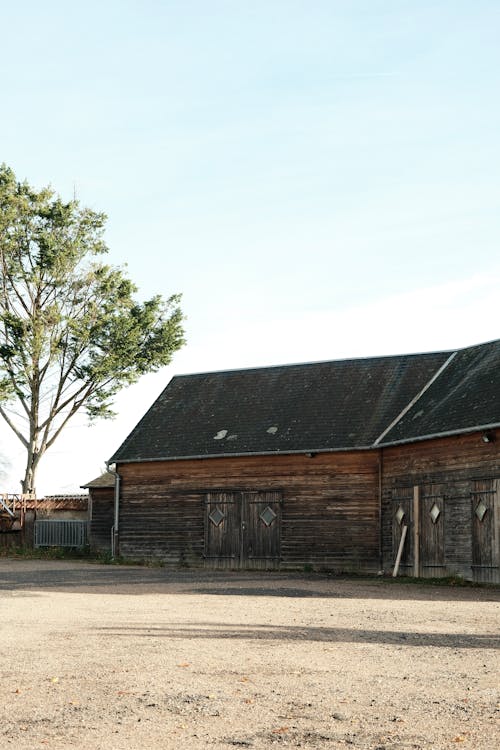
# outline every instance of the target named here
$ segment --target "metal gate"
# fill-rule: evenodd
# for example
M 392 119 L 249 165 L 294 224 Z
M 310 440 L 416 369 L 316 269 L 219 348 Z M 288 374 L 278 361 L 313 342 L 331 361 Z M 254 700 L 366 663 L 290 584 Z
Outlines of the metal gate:
M 74 547 L 81 548 L 88 544 L 88 521 L 66 520 L 36 520 L 34 526 L 34 547 L 50 546 L 65 547 Z
M 205 502 L 206 507 L 205 518 L 205 557 L 207 566 L 221 568 L 271 569 L 279 567 L 280 553 L 281 508 L 281 493 L 276 491 L 240 491 L 236 492 L 215 491 L 207 494 Z

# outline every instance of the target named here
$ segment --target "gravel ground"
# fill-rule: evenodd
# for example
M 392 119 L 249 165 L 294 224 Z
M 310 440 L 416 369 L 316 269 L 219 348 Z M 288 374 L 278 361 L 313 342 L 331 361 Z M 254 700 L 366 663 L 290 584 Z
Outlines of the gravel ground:
M 111 750 L 146 750 L 150 748 L 344 748 L 382 750 L 461 748 L 496 750 L 500 747 L 499 661 L 500 635 L 500 589 L 393 584 L 380 580 L 348 580 L 310 575 L 219 573 L 105 566 L 65 561 L 24 561 L 0 559 L 1 699 L 0 748 L 77 748 Z

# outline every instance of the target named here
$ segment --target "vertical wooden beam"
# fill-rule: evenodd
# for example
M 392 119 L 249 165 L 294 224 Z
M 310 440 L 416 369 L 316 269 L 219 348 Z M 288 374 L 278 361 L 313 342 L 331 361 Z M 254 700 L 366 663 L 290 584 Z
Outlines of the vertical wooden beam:
M 414 568 L 413 573 L 414 577 L 419 577 L 420 573 L 420 490 L 419 486 L 414 486 L 413 491 L 413 552 Z

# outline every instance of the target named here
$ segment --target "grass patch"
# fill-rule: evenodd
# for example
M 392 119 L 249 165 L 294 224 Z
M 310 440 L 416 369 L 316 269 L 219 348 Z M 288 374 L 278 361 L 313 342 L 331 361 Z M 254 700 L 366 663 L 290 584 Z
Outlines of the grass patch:
M 111 552 L 107 552 L 103 553 L 97 553 L 93 555 L 91 561 L 101 564 L 110 565 L 133 566 L 139 566 L 151 568 L 157 568 L 164 567 L 164 563 L 160 560 L 134 559 L 128 558 L 121 556 L 112 557 Z
M 109 565 L 134 566 L 139 566 L 151 568 L 157 568 L 164 567 L 164 562 L 156 559 L 133 559 L 120 556 L 112 557 L 111 552 L 97 552 L 88 546 L 84 548 L 66 547 L 41 547 L 37 548 L 25 546 L 17 546 L 12 545 L 0 547 L 0 558 L 20 559 L 63 560 L 83 560 L 94 563 Z
M 19 546 L 8 546 L 4 547 L 0 547 L 0 557 L 6 558 L 25 559 L 46 559 L 50 560 L 57 559 L 90 559 L 92 555 L 89 547 L 82 548 L 66 547 L 42 547 L 38 548 Z
M 431 578 L 426 578 L 407 576 L 398 576 L 394 578 L 391 576 L 384 576 L 380 578 L 384 583 L 399 584 L 411 584 L 426 585 L 440 587 L 485 587 L 499 585 L 493 584 L 471 581 L 460 576 L 450 576 Z

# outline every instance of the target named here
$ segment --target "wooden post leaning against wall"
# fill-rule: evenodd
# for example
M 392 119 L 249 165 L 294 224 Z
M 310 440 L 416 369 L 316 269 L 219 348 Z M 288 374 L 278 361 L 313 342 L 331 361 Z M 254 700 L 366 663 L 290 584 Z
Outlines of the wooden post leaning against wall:
M 396 559 L 392 575 L 393 578 L 397 577 L 398 573 L 403 550 L 408 528 L 407 524 L 402 526 L 402 531 L 399 545 Z
M 420 577 L 420 490 L 419 486 L 414 486 L 413 491 L 413 553 L 414 568 L 413 573 L 414 577 Z

